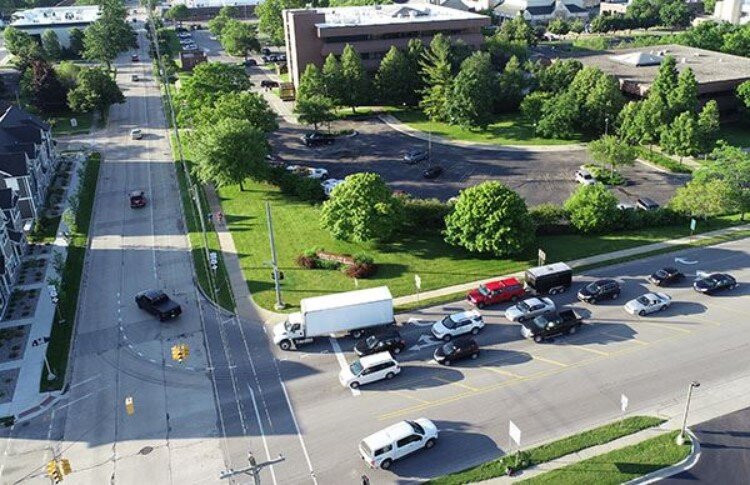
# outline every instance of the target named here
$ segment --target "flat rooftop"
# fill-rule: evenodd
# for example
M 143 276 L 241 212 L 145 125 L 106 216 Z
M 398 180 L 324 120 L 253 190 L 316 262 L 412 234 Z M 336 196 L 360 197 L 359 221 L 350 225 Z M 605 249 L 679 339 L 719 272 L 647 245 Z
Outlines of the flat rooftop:
M 186 5 L 189 9 L 202 8 L 214 8 L 228 6 L 237 6 L 237 7 L 258 5 L 261 0 L 172 0 L 169 4 L 173 6 L 180 4 Z
M 411 4 L 407 5 L 392 4 L 388 5 L 360 6 L 313 9 L 320 14 L 325 14 L 325 22 L 315 25 L 319 28 L 353 26 L 387 25 L 400 24 L 427 23 L 439 21 L 464 20 L 487 20 L 487 16 L 436 5 L 419 5 Z
M 718 52 L 673 44 L 601 52 L 592 54 L 571 53 L 560 56 L 566 58 L 577 58 L 585 65 L 598 67 L 603 71 L 616 77 L 623 83 L 639 85 L 646 88 L 652 83 L 658 71 L 661 60 L 669 54 L 677 61 L 677 69 L 681 71 L 689 67 L 695 75 L 698 85 L 703 87 L 701 93 L 713 91 L 709 86 L 734 82 L 741 82 L 750 78 L 750 58 L 731 55 Z
M 68 7 L 58 7 L 36 8 L 17 11 L 12 14 L 12 19 L 10 25 L 17 27 L 29 27 L 59 25 L 71 24 L 92 23 L 98 19 L 99 13 L 99 6 L 70 6 Z

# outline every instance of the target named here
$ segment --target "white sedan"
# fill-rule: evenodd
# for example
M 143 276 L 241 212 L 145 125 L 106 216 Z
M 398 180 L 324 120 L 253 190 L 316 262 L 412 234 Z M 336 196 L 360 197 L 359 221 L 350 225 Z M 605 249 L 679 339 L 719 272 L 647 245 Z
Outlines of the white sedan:
M 343 183 L 344 183 L 344 180 L 340 179 L 329 178 L 322 182 L 321 181 L 321 185 L 324 191 L 325 195 L 330 197 L 331 193 L 332 193 L 334 188 Z
M 664 310 L 670 306 L 672 299 L 670 296 L 663 293 L 647 293 L 639 297 L 628 302 L 624 307 L 625 311 L 634 315 L 644 316 L 644 315 Z
M 326 178 L 328 175 L 328 170 L 327 170 L 323 168 L 308 168 L 307 177 L 310 178 L 314 179 L 319 180 Z
M 591 185 L 596 183 L 596 179 L 587 169 L 581 168 L 580 170 L 576 171 L 575 176 L 575 180 L 579 183 L 585 185 Z

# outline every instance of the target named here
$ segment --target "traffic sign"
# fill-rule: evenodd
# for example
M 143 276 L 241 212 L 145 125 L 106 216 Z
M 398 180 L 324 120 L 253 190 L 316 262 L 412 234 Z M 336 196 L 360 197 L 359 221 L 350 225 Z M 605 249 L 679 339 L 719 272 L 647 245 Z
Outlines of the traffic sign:
M 420 276 L 415 274 L 414 277 L 415 285 L 417 289 L 421 289 L 421 287 L 422 281 Z
M 546 262 L 546 254 L 541 248 L 539 249 L 538 250 L 538 254 L 539 266 L 543 266 Z
M 690 226 L 690 230 L 693 231 L 696 229 L 696 219 L 692 218 L 691 217 Z
M 134 414 L 134 404 L 133 397 L 129 396 L 125 398 L 125 404 L 126 412 L 129 416 Z

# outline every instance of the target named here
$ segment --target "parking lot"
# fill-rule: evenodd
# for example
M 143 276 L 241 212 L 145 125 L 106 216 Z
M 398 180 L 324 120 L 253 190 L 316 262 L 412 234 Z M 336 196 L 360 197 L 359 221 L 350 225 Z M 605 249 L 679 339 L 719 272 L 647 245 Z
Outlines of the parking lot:
M 277 352 L 281 369 L 312 452 L 317 478 L 325 483 L 366 473 L 379 484 L 424 479 L 477 464 L 508 450 L 507 426 L 510 418 L 523 432 L 524 446 L 619 417 L 620 394 L 630 397 L 630 413 L 654 413 L 680 400 L 686 383 L 698 378 L 709 390 L 712 384 L 747 372 L 746 355 L 750 339 L 744 328 L 746 311 L 750 310 L 750 242 L 739 242 L 680 254 L 688 264 L 677 263 L 689 277 L 681 284 L 661 290 L 674 298 L 670 309 L 640 318 L 622 310 L 627 301 L 654 289 L 644 278 L 658 267 L 675 264 L 674 255 L 662 256 L 576 276 L 574 286 L 567 293 L 552 297 L 559 306 L 570 305 L 585 317 L 587 323 L 576 334 L 537 344 L 520 336 L 520 325 L 508 322 L 502 314 L 507 304 L 482 310 L 487 325 L 476 339 L 482 348 L 478 360 L 466 360 L 449 367 L 440 367 L 430 359 L 438 343 L 430 334 L 428 322 L 469 307 L 465 301 L 398 316 L 400 331 L 408 343 L 407 350 L 397 356 L 404 370 L 392 380 L 375 383 L 354 391 L 342 387 L 336 379 L 341 366 L 354 360 L 352 339 L 322 340 L 295 352 Z M 443 434 L 434 450 L 420 452 L 396 464 L 391 471 L 367 471 L 355 448 L 360 439 L 399 420 L 426 417 L 435 421 Z M 589 280 L 610 276 L 624 285 L 618 300 L 592 305 L 576 302 L 575 292 Z M 736 289 L 714 297 L 697 294 L 690 286 L 696 271 L 728 271 L 741 283 Z

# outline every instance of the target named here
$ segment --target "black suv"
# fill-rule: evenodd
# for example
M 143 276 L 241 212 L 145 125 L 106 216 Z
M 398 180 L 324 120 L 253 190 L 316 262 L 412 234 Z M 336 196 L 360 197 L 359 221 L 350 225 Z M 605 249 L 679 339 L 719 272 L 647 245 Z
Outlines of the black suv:
M 454 361 L 466 358 L 476 359 L 479 355 L 480 348 L 474 339 L 467 337 L 461 337 L 438 347 L 434 353 L 434 358 L 437 363 L 444 365 L 450 365 Z
M 156 316 L 162 321 L 179 316 L 182 312 L 181 306 L 177 303 L 169 298 L 165 293 L 160 290 L 146 290 L 136 294 L 135 301 L 138 307 Z
M 720 273 L 714 273 L 696 280 L 693 285 L 694 290 L 700 293 L 712 294 L 718 291 L 733 289 L 737 287 L 738 285 L 734 277 L 728 274 Z
M 141 208 L 146 206 L 147 200 L 145 196 L 145 192 L 142 190 L 138 190 L 130 193 L 129 196 L 130 208 Z
M 301 137 L 302 141 L 306 146 L 311 147 L 323 145 L 330 145 L 334 143 L 335 139 L 333 135 L 325 133 L 314 132 L 312 133 L 307 133 Z
M 620 285 L 617 281 L 609 279 L 605 279 L 595 281 L 587 285 L 578 292 L 577 297 L 580 301 L 591 303 L 595 303 L 598 301 L 606 298 L 611 299 L 616 299 L 619 297 L 621 289 Z
M 360 357 L 384 351 L 389 351 L 393 354 L 399 354 L 405 348 L 406 343 L 397 330 L 391 330 L 374 334 L 362 339 L 357 342 L 354 347 L 354 352 Z
M 648 277 L 649 282 L 658 286 L 665 286 L 679 281 L 684 278 L 684 274 L 677 269 L 673 267 L 665 267 L 658 270 Z

